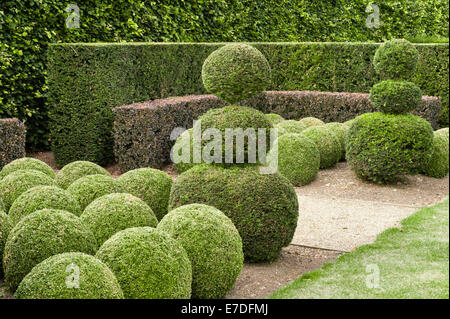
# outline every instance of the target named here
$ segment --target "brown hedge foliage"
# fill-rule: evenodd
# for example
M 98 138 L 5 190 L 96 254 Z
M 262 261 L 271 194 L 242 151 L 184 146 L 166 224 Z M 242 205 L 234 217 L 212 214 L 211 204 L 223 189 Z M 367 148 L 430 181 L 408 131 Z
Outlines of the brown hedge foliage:
M 8 119 L 0 119 L 0 170 L 7 164 L 16 159 L 21 158 L 25 156 L 25 151 L 26 129 L 24 123 L 16 118 L 10 118 Z

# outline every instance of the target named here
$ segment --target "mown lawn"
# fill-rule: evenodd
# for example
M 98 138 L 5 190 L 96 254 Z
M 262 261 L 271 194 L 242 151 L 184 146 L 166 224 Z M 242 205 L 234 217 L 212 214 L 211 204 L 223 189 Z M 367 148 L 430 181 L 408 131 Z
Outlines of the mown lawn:
M 268 298 L 412 298 L 449 298 L 449 202 L 448 198 L 443 202 L 431 207 L 424 208 L 404 220 L 401 227 L 389 229 L 379 235 L 373 244 L 362 246 L 350 253 L 341 256 L 334 262 L 325 265 L 320 269 L 304 275 L 276 292 Z M 377 282 L 377 269 L 379 273 Z

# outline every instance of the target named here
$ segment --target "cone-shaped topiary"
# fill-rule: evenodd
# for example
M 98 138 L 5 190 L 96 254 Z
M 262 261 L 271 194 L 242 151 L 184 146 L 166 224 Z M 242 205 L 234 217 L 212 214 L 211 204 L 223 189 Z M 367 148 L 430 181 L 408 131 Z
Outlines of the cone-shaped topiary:
M 422 92 L 420 88 L 412 82 L 387 80 L 374 85 L 370 93 L 370 101 L 373 107 L 378 111 L 390 114 L 404 114 L 416 109 L 420 106 L 422 99 Z
M 299 120 L 299 122 L 303 124 L 307 127 L 320 126 L 325 125 L 325 124 L 322 120 L 312 117 L 307 117 Z
M 339 141 L 341 146 L 342 155 L 340 159 L 341 160 L 345 160 L 345 155 L 346 139 L 347 133 L 349 129 L 349 126 L 342 123 L 334 122 L 330 122 L 332 123 L 327 123 L 325 126 L 335 134 Z
M 274 126 L 278 129 L 278 136 L 280 136 L 284 134 L 290 134 L 288 133 L 298 134 L 302 133 L 307 127 L 306 125 L 298 121 L 292 120 L 285 120 Z
M 65 211 L 49 209 L 45 209 L 33 213 L 24 217 L 12 230 L 8 236 L 5 247 L 4 254 L 4 259 L 5 281 L 11 291 L 14 291 L 22 280 L 31 270 L 35 266 L 49 257 L 60 253 L 69 252 L 83 252 L 89 254 L 94 254 L 96 246 L 95 237 L 87 226 L 77 216 Z
M 281 175 L 285 177 L 295 186 L 300 186 L 308 184 L 315 178 L 319 170 L 320 164 L 320 153 L 318 148 L 315 143 L 303 135 L 301 134 L 284 134 L 278 138 L 277 143 L 278 148 L 273 148 L 268 157 L 278 156 L 278 170 Z
M 449 169 L 449 140 L 445 135 L 435 132 L 434 134 L 433 145 L 430 159 L 424 167 L 422 172 L 427 176 L 435 178 L 442 178 L 448 175 Z
M 151 208 L 145 202 L 130 194 L 120 193 L 116 193 L 103 196 L 95 200 L 87 206 L 82 215 L 81 218 L 90 228 L 96 237 L 98 248 L 109 238 L 116 233 L 127 228 L 148 226 L 153 227 L 157 227 L 158 221 Z
M 170 209 L 189 204 L 198 203 L 213 206 L 225 213 L 234 223 L 242 238 L 245 258 L 252 262 L 275 260 L 278 256 L 282 248 L 290 244 L 297 225 L 298 213 L 298 202 L 295 190 L 288 180 L 278 173 L 270 174 L 262 174 L 259 168 L 254 166 L 224 168 L 213 165 L 198 165 L 178 176 L 171 190 Z
M 14 202 L 21 194 L 30 189 L 36 186 L 45 185 L 54 185 L 54 179 L 45 174 L 40 171 L 34 170 L 18 170 L 11 173 L 0 181 L 0 201 L 2 201 L 6 212 L 8 213 L 10 208 Z
M 52 256 L 37 265 L 28 273 L 20 284 L 14 296 L 18 299 L 123 299 L 123 294 L 118 282 L 111 270 L 103 263 L 93 256 L 77 252 L 70 252 Z
M 303 131 L 302 134 L 313 141 L 317 146 L 319 150 L 320 154 L 320 168 L 329 168 L 334 166 L 341 158 L 342 154 L 342 150 L 340 142 L 337 136 L 328 128 L 324 125 L 320 126 L 312 126 Z
M 75 161 L 64 166 L 58 173 L 55 180 L 57 185 L 62 188 L 66 189 L 74 182 L 80 178 L 90 175 L 99 175 L 97 174 L 103 175 L 110 176 L 109 172 L 102 167 L 94 163 L 86 161 Z
M 267 60 L 261 52 L 255 48 L 249 45 L 241 43 L 235 43 L 226 45 L 211 53 L 204 62 L 202 69 L 202 78 L 205 89 L 209 92 L 229 103 L 235 103 L 252 97 L 264 91 L 270 85 L 271 79 L 271 69 Z
M 419 53 L 415 47 L 409 41 L 402 39 L 395 39 L 383 43 L 376 51 L 373 62 L 375 70 L 379 73 L 384 80 L 407 80 L 411 78 L 415 71 L 417 65 Z
M 169 212 L 158 225 L 157 229 L 165 232 L 181 243 L 190 258 L 193 273 L 192 288 L 192 298 L 203 298 L 215 299 L 222 298 L 233 286 L 243 266 L 244 255 L 242 249 L 242 240 L 232 221 L 222 212 L 214 207 L 200 204 L 191 204 L 180 207 Z
M 82 210 L 84 210 L 91 202 L 100 197 L 107 194 L 116 193 L 121 192 L 121 188 L 115 179 L 109 176 L 97 174 L 98 175 L 88 175 L 78 179 L 70 185 L 66 190 L 71 193 L 80 204 Z
M 19 170 L 30 169 L 40 171 L 48 176 L 53 179 L 57 176 L 51 167 L 45 163 L 37 159 L 33 158 L 28 158 L 26 157 L 15 160 L 11 162 L 5 166 L 3 168 L 0 172 L 0 180 L 2 179 L 11 173 Z
M 9 217 L 5 212 L 0 209 L 0 279 L 4 278 L 3 277 L 3 254 L 6 241 L 8 233 L 10 228 Z
M 348 133 L 347 138 L 346 159 L 350 166 L 360 178 L 380 183 L 396 181 L 402 176 L 416 173 L 424 167 L 429 159 L 433 142 L 433 132 L 430 123 L 420 117 L 412 115 L 391 115 L 377 112 L 364 114 L 356 118 Z
M 167 209 L 172 182 L 172 178 L 164 172 L 156 169 L 148 168 L 140 168 L 128 172 L 120 176 L 117 181 L 122 191 L 133 195 L 144 201 L 151 208 L 159 221 L 167 212 Z
M 102 261 L 113 271 L 117 278 L 126 299 L 186 299 L 191 297 L 192 269 L 187 253 L 180 243 L 162 231 L 149 227 L 127 228 L 115 234 L 102 245 L 95 256 Z
M 171 158 L 177 171 L 181 173 L 191 168 L 196 165 L 193 161 L 193 138 L 192 134 L 193 130 L 192 128 L 183 132 L 177 139 L 171 151 Z M 175 160 L 173 152 L 176 152 L 180 160 Z M 185 153 L 186 156 L 182 156 L 184 152 L 188 152 L 188 154 Z
M 270 114 L 265 114 L 266 117 L 272 125 L 273 126 L 274 126 L 286 120 L 281 116 L 278 114 L 272 113 Z

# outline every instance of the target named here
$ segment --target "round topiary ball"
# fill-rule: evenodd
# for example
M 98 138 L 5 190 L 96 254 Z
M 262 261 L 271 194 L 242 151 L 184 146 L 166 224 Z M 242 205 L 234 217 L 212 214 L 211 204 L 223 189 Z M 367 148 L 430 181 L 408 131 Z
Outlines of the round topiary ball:
M 265 114 L 266 117 L 272 125 L 273 126 L 274 126 L 286 120 L 281 116 L 277 114 L 272 113 L 270 114 Z
M 8 233 L 9 233 L 10 226 L 9 219 L 8 215 L 3 211 L 0 208 L 0 279 L 4 278 L 3 277 L 3 254 L 6 241 Z
M 161 220 L 164 215 L 167 214 L 167 209 L 171 187 L 173 182 L 171 177 L 164 172 L 156 169 L 148 168 L 140 168 L 128 172 L 120 176 L 117 181 L 122 190 L 139 198 L 145 202 L 152 209 L 158 220 Z
M 380 74 L 384 80 L 409 80 L 414 73 L 417 65 L 419 55 L 417 49 L 409 41 L 402 39 L 395 39 L 386 42 L 380 45 L 375 54 L 373 62 L 376 72 Z
M 326 124 L 321 120 L 313 117 L 307 117 L 299 120 L 299 122 L 303 124 L 308 128 L 308 127 L 317 126 L 322 126 Z
M 55 255 L 46 259 L 37 265 L 28 273 L 20 284 L 14 295 L 16 299 L 123 299 L 123 293 L 115 276 L 109 268 L 103 263 L 93 256 L 77 252 L 69 252 Z
M 241 43 L 235 43 L 226 45 L 211 53 L 205 61 L 202 68 L 202 78 L 205 89 L 228 103 L 235 103 L 252 97 L 261 93 L 269 87 L 271 80 L 271 70 L 268 61 L 260 51 L 249 45 Z
M 192 298 L 215 299 L 222 298 L 233 286 L 243 266 L 244 255 L 242 249 L 242 240 L 236 228 L 230 219 L 223 213 L 214 207 L 200 204 L 192 204 L 179 207 L 169 212 L 160 222 L 157 229 L 167 233 L 179 242 L 187 252 L 192 265 Z
M 0 181 L 0 201 L 2 201 L 6 212 L 8 213 L 10 208 L 14 202 L 21 194 L 30 189 L 36 186 L 45 185 L 54 185 L 54 179 L 45 174 L 40 171 L 34 170 L 18 170 L 11 173 Z
M 120 193 L 116 193 L 103 196 L 95 200 L 87 206 L 80 219 L 85 222 L 90 228 L 96 237 L 98 248 L 109 238 L 116 233 L 127 228 L 148 226 L 151 227 L 157 227 L 158 221 L 151 208 L 145 202 L 130 194 Z
M 83 252 L 89 254 L 94 254 L 96 247 L 95 237 L 87 226 L 77 216 L 65 211 L 49 209 L 45 209 L 33 213 L 24 217 L 12 230 L 8 236 L 5 247 L 4 256 L 5 281 L 11 291 L 14 291 L 25 276 L 31 271 L 33 267 L 49 257 L 60 253 L 69 252 Z
M 241 106 L 227 106 L 222 108 L 212 109 L 201 116 L 194 126 L 193 134 L 195 138 L 196 130 L 200 132 L 200 125 L 202 134 L 202 157 L 205 162 L 205 153 L 212 155 L 211 156 L 209 163 L 221 164 L 228 166 L 231 164 L 257 164 L 258 162 L 260 129 L 265 129 L 261 134 L 265 135 L 265 141 L 266 153 L 270 148 L 270 130 L 272 126 L 263 113 L 255 109 Z M 208 146 L 216 139 L 220 141 L 220 137 L 222 140 L 220 145 L 216 149 L 209 152 Z M 210 139 L 203 136 L 209 133 L 220 135 Z M 243 140 L 243 148 L 237 148 L 237 139 Z M 231 156 L 227 156 L 227 147 Z M 253 143 L 256 148 L 250 147 Z M 228 133 L 229 139 L 226 138 Z M 231 139 L 232 135 L 235 138 Z
M 449 172 L 449 142 L 448 138 L 443 135 L 435 133 L 434 134 L 433 145 L 430 158 L 428 162 L 424 167 L 422 172 L 427 176 L 435 178 L 444 178 Z
M 346 139 L 347 133 L 350 127 L 342 123 L 335 122 L 331 122 L 326 124 L 326 127 L 334 133 L 340 142 L 342 155 L 340 159 L 341 160 L 345 160 L 345 155 Z
M 289 245 L 292 239 L 297 225 L 298 213 L 298 202 L 295 190 L 288 180 L 278 173 L 272 174 L 261 174 L 259 168 L 254 166 L 224 168 L 213 165 L 202 164 L 195 167 L 178 176 L 172 188 L 171 193 L 169 209 L 189 204 L 198 203 L 213 206 L 225 213 L 233 222 L 238 230 L 243 241 L 243 249 L 246 260 L 254 262 L 275 260 L 280 254 L 282 247 Z
M 278 136 L 291 133 L 294 134 L 299 134 L 303 132 L 307 127 L 306 125 L 298 121 L 292 120 L 286 120 L 274 126 L 278 129 Z
M 420 106 L 422 99 L 422 92 L 420 88 L 412 82 L 387 80 L 379 83 L 373 86 L 370 93 L 370 101 L 373 107 L 378 111 L 390 114 L 404 114 L 416 109 Z
M 108 171 L 102 167 L 94 163 L 87 161 L 75 161 L 64 166 L 58 173 L 56 177 L 56 183 L 60 188 L 66 189 L 74 182 L 80 178 L 90 175 L 101 175 L 110 176 Z
M 430 123 L 420 117 L 412 115 L 391 115 L 377 112 L 364 114 L 356 118 L 348 133 L 347 138 L 346 159 L 350 166 L 360 178 L 375 182 L 382 183 L 396 181 L 402 176 L 416 173 L 424 167 L 428 161 L 432 150 L 433 138 L 433 132 Z
M 98 175 L 88 175 L 81 178 L 72 183 L 67 189 L 68 192 L 71 193 L 80 204 L 82 211 L 93 201 L 98 198 L 104 195 L 113 193 L 117 193 L 121 191 L 121 187 L 119 185 L 116 180 L 109 176 L 96 174 Z
M 26 191 L 15 200 L 9 211 L 9 215 L 12 226 L 16 225 L 22 218 L 36 211 L 48 208 L 49 209 L 53 209 L 64 210 L 74 214 L 75 215 L 80 216 L 82 212 L 80 205 L 73 195 L 67 191 L 55 186 L 36 186 Z
M 285 177 L 295 186 L 302 186 L 308 184 L 315 179 L 320 167 L 320 153 L 318 148 L 315 143 L 303 135 L 301 134 L 284 134 L 278 138 L 277 143 L 278 149 L 274 147 L 268 157 L 278 156 L 278 170 L 281 175 Z
M 448 128 L 443 128 L 436 131 L 435 133 L 438 135 L 440 135 L 448 139 L 446 140 L 449 140 L 449 128 L 447 127 Z
M 36 170 L 41 172 L 47 175 L 53 179 L 57 176 L 51 167 L 45 163 L 37 159 L 33 158 L 28 158 L 26 157 L 15 160 L 11 162 L 5 166 L 3 168 L 0 172 L 0 180 L 2 179 L 11 173 L 20 170 Z
M 334 166 L 341 159 L 342 155 L 342 147 L 340 142 L 337 136 L 327 127 L 324 125 L 322 126 L 312 126 L 305 130 L 302 134 L 314 142 L 317 146 L 319 150 L 320 154 L 320 168 L 329 168 Z
M 149 227 L 127 228 L 115 234 L 102 245 L 95 256 L 102 261 L 113 271 L 117 278 L 126 299 L 186 299 L 191 297 L 192 269 L 187 253 L 180 243 L 162 231 Z
M 177 171 L 181 173 L 191 168 L 196 165 L 193 161 L 193 130 L 192 128 L 183 132 L 177 139 L 171 151 L 171 158 Z M 174 155 L 178 155 L 175 157 Z
M 356 119 L 352 119 L 350 120 L 349 120 L 343 123 L 348 129 L 351 127 L 355 120 Z

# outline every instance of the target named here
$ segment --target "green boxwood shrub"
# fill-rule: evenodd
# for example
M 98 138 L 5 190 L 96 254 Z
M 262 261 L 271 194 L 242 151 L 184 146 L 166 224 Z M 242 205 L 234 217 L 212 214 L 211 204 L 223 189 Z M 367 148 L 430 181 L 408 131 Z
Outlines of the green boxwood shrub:
M 403 114 L 419 108 L 422 102 L 422 91 L 418 86 L 411 82 L 387 80 L 388 81 L 383 81 L 373 86 L 370 96 L 370 101 L 374 108 L 378 111 L 390 114 Z
M 76 216 L 66 211 L 49 209 L 45 209 L 33 213 L 23 218 L 12 230 L 8 236 L 5 247 L 4 256 L 5 282 L 11 291 L 15 291 L 22 280 L 32 269 L 36 265 L 48 258 L 59 253 L 70 252 L 83 252 L 89 254 L 94 254 L 96 247 L 95 237 L 87 226 Z
M 268 261 L 275 260 L 279 255 L 282 248 L 290 244 L 297 225 L 298 213 L 298 202 L 295 190 L 288 180 L 278 173 L 272 174 L 261 174 L 260 169 L 256 166 L 223 168 L 213 165 L 198 165 L 178 176 L 171 190 L 169 209 L 175 208 L 188 204 L 198 203 L 213 206 L 225 213 L 234 223 L 242 238 L 245 258 L 251 262 Z
M 448 138 L 440 134 L 434 133 L 433 146 L 431 152 L 431 157 L 428 163 L 424 167 L 422 171 L 425 175 L 430 177 L 437 178 L 442 178 L 446 176 L 449 172 L 449 142 Z
M 448 141 L 449 139 L 449 128 L 448 127 L 440 129 L 435 132 L 438 136 L 439 135 L 443 136 L 447 138 Z
M 265 56 L 257 49 L 247 44 L 239 43 L 228 44 L 218 49 L 209 55 L 204 62 L 202 69 L 202 79 L 205 89 L 228 103 L 235 103 L 252 97 L 261 93 L 268 88 L 271 83 L 271 68 Z
M 351 127 L 355 120 L 356 119 L 352 119 L 350 120 L 349 120 L 343 123 L 349 130 L 350 128 Z
M 273 148 L 268 158 L 278 155 L 278 170 L 280 174 L 286 178 L 295 186 L 302 186 L 308 184 L 315 179 L 320 167 L 320 153 L 318 148 L 315 143 L 308 138 L 301 134 L 284 134 L 277 139 L 278 149 L 277 153 L 275 153 L 276 148 Z
M 314 142 L 317 146 L 319 150 L 320 154 L 320 168 L 329 168 L 334 166 L 341 159 L 342 153 L 342 148 L 338 138 L 329 128 L 324 125 L 320 126 L 312 126 L 306 129 L 302 134 Z
M 117 278 L 126 299 L 186 299 L 191 297 L 192 269 L 187 253 L 181 244 L 166 233 L 150 227 L 138 227 L 125 229 L 115 234 L 102 245 L 95 256 L 109 266 Z
M 36 186 L 45 185 L 51 186 L 54 185 L 54 179 L 43 173 L 40 171 L 27 169 L 25 170 L 18 170 L 11 173 L 0 181 L 0 201 L 2 201 L 4 205 L 5 210 L 7 213 L 14 202 L 21 194 L 30 189 Z
M 292 120 L 286 120 L 279 123 L 273 127 L 278 128 L 278 136 L 280 136 L 284 134 L 288 134 L 290 133 L 295 134 L 299 134 L 304 131 L 307 127 L 306 125 L 298 121 Z
M 71 193 L 56 186 L 36 186 L 26 191 L 15 200 L 9 211 L 10 222 L 12 227 L 16 225 L 22 218 L 36 211 L 44 209 L 54 209 L 67 211 L 77 216 L 81 215 L 82 211 L 79 203 Z
M 265 129 L 266 150 L 270 150 L 270 130 L 272 126 L 263 113 L 255 109 L 247 107 L 233 105 L 210 110 L 203 115 L 199 117 L 199 121 L 194 126 L 193 133 L 194 135 L 198 127 L 201 123 L 202 141 L 202 157 L 205 150 L 207 153 L 207 145 L 213 141 L 209 140 L 209 136 L 202 137 L 206 130 L 211 129 L 217 129 L 220 131 L 222 140 L 222 149 L 218 151 L 222 154 L 222 165 L 227 166 L 231 164 L 243 163 L 247 164 L 251 163 L 256 164 L 249 160 L 249 146 L 252 140 L 255 144 L 256 148 L 254 149 L 256 156 L 255 160 L 258 162 L 258 158 L 259 142 L 258 144 L 259 133 L 258 129 Z M 233 135 L 233 147 L 232 160 L 226 156 L 226 135 L 227 129 L 237 129 L 240 131 Z M 237 151 L 236 146 L 238 138 L 242 138 L 244 142 L 244 150 L 243 154 Z M 247 129 L 254 130 L 254 136 L 246 135 Z M 215 154 L 211 151 L 211 158 Z M 219 157 L 215 163 L 217 163 L 220 159 Z M 238 158 L 241 154 L 241 159 Z
M 346 160 L 359 177 L 375 182 L 382 183 L 395 181 L 404 175 L 415 174 L 426 165 L 432 152 L 433 132 L 430 123 L 419 117 L 412 115 L 391 115 L 377 112 L 364 114 L 356 118 L 347 135 Z
M 133 195 L 139 198 L 145 202 L 150 206 L 159 221 L 167 213 L 170 191 L 173 182 L 171 177 L 163 171 L 151 168 L 140 168 L 128 172 L 120 176 L 116 181 L 122 190 L 122 191 Z
M 281 116 L 281 115 L 273 113 L 269 113 L 271 114 L 265 114 L 266 117 L 272 125 L 273 126 L 274 126 L 286 120 Z
M 192 128 L 183 132 L 177 139 L 171 151 L 171 157 L 174 166 L 179 173 L 181 173 L 191 168 L 196 165 L 193 161 L 193 130 Z M 176 154 L 183 160 L 174 160 L 173 154 L 172 152 L 177 152 Z M 187 156 L 184 158 L 182 157 L 183 153 L 188 150 L 189 148 L 189 157 Z
M 0 279 L 4 278 L 3 277 L 3 254 L 6 241 L 8 233 L 10 228 L 9 217 L 0 207 Z
M 148 226 L 151 227 L 156 227 L 158 223 L 157 219 L 151 208 L 145 202 L 130 194 L 120 193 L 116 193 L 103 196 L 95 200 L 87 206 L 82 215 L 81 218 L 90 228 L 96 237 L 98 248 L 109 238 L 116 233 L 127 228 Z
M 110 176 L 108 171 L 102 167 L 94 163 L 86 161 L 75 161 L 64 166 L 58 173 L 56 177 L 56 183 L 60 188 L 66 189 L 74 182 L 80 178 L 90 175 L 99 175 L 97 174 L 103 175 Z
M 52 168 L 45 163 L 37 159 L 24 157 L 24 158 L 17 159 L 11 162 L 5 166 L 3 168 L 0 172 L 0 180 L 8 175 L 13 172 L 19 170 L 30 169 L 40 171 L 47 175 L 51 178 L 55 178 L 56 175 Z
M 242 241 L 238 231 L 230 219 L 222 212 L 214 207 L 200 204 L 190 204 L 171 210 L 159 223 L 157 229 L 167 233 L 182 244 L 188 255 L 192 265 L 192 297 L 203 299 L 218 299 L 223 297 L 233 286 L 243 266 L 244 255 L 242 249 Z
M 67 189 L 68 192 L 71 193 L 80 204 L 82 211 L 93 201 L 98 198 L 104 195 L 108 194 L 121 192 L 122 188 L 119 186 L 118 182 L 108 175 L 109 176 L 98 174 L 94 175 L 88 175 L 78 179 L 70 185 Z
M 28 273 L 20 284 L 14 295 L 16 299 L 123 299 L 123 294 L 119 284 L 115 276 L 109 268 L 103 263 L 93 256 L 77 252 L 69 252 L 55 255 L 46 259 L 37 265 Z
M 376 50 L 373 62 L 375 70 L 379 73 L 384 80 L 408 80 L 414 75 L 418 61 L 419 54 L 415 46 L 408 41 L 403 39 L 394 39 L 384 43 Z
M 346 137 L 349 129 L 349 126 L 343 123 L 333 122 L 325 124 L 327 125 L 325 126 L 334 133 L 338 139 L 341 145 L 342 156 L 341 156 L 340 160 L 345 160 Z M 351 121 L 350 124 L 351 126 Z
M 312 117 L 306 117 L 301 119 L 298 121 L 306 126 L 306 127 L 319 126 L 325 125 L 325 124 L 322 120 Z

